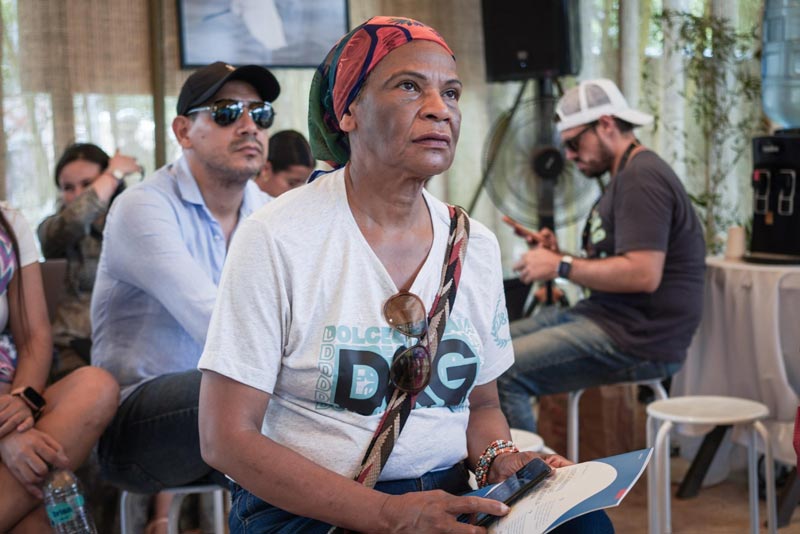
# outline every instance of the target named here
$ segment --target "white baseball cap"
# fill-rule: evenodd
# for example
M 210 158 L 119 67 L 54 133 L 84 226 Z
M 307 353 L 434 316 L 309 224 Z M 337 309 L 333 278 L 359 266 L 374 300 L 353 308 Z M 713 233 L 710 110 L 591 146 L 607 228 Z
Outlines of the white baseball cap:
M 608 79 L 582 80 L 578 86 L 570 89 L 559 99 L 556 109 L 558 119 L 556 131 L 561 132 L 582 125 L 592 123 L 604 115 L 608 115 L 616 117 L 637 126 L 645 125 L 653 122 L 653 116 L 631 108 L 615 83 Z

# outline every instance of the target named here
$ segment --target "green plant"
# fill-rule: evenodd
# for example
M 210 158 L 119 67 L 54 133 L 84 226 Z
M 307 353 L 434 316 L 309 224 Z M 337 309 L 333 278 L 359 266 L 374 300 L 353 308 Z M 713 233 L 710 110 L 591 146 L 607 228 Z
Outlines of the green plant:
M 689 192 L 704 225 L 707 248 L 710 253 L 718 253 L 723 246 L 725 229 L 733 224 L 745 224 L 734 205 L 725 197 L 726 187 L 740 187 L 735 178 L 736 167 L 743 155 L 748 154 L 752 136 L 762 128 L 760 109 L 756 104 L 760 97 L 760 81 L 757 62 L 758 37 L 755 31 L 739 32 L 726 19 L 707 14 L 700 15 L 684 12 L 667 10 L 655 15 L 656 26 L 662 28 L 660 38 L 665 50 L 679 54 L 683 61 L 686 85 L 676 91 L 684 100 L 672 105 L 686 105 L 692 119 L 685 125 L 656 124 L 685 145 L 684 158 L 687 170 L 703 177 Z M 646 73 L 644 81 L 645 93 L 652 109 L 656 111 L 658 106 L 653 105 L 659 84 L 652 75 Z M 674 41 L 666 42 L 663 35 L 677 35 Z M 662 81 L 664 87 L 674 84 L 675 80 Z

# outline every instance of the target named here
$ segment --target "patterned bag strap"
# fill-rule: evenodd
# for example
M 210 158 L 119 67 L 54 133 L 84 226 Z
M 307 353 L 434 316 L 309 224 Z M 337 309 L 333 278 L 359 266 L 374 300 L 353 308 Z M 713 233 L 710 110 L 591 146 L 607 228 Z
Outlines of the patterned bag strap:
M 467 249 L 469 234 L 469 220 L 464 208 L 449 205 L 450 231 L 442 271 L 440 286 L 428 318 L 429 328 L 422 342 L 427 348 L 432 359 L 435 355 L 444 332 L 448 316 L 453 307 Z M 399 435 L 416 401 L 417 394 L 411 395 L 396 388 L 389 384 L 387 394 L 389 398 L 386 409 L 374 434 L 355 479 L 368 487 L 374 487 Z

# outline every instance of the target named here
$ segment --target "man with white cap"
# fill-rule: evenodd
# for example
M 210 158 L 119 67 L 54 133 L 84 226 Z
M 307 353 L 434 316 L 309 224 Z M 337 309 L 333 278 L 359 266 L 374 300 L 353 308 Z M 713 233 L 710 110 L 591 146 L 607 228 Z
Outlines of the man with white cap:
M 269 200 L 251 180 L 267 161 L 268 130 L 275 116 L 271 104 L 281 92 L 278 82 L 267 69 L 252 64 L 238 68 L 219 61 L 195 71 L 182 85 L 172 129 L 183 151 L 181 156 L 117 198 L 108 215 L 91 308 L 93 331 L 92 363 L 111 372 L 121 385 L 121 405 L 101 440 L 98 449 L 103 475 L 117 486 L 140 493 L 154 493 L 164 488 L 210 479 L 224 482 L 224 478 L 203 462 L 199 449 L 198 416 L 200 373 L 196 367 L 203 348 L 230 239 L 245 218 Z
M 513 223 L 516 231 L 532 246 L 514 266 L 523 282 L 546 281 L 561 277 L 591 290 L 590 296 L 568 309 L 549 307 L 532 317 L 513 322 L 511 329 L 516 364 L 497 381 L 502 406 L 511 427 L 536 430 L 529 396 L 571 391 L 604 384 L 667 377 L 679 370 L 701 315 L 705 248 L 701 226 L 686 191 L 670 166 L 652 151 L 639 144 L 632 128 L 653 122 L 650 115 L 631 108 L 615 84 L 606 79 L 584 81 L 564 94 L 557 105 L 558 129 L 566 155 L 586 177 L 599 177 L 608 171 L 611 181 L 592 209 L 583 232 L 582 255 L 577 258 L 561 251 L 551 229 L 533 232 Z

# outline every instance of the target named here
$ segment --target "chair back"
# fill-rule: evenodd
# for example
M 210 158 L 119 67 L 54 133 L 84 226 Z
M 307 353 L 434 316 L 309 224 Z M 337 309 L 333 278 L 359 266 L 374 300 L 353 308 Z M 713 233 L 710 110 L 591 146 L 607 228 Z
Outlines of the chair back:
M 50 259 L 40 263 L 45 294 L 50 322 L 52 323 L 55 318 L 56 310 L 66 294 L 66 285 L 65 281 L 67 269 L 67 260 L 63 258 Z

